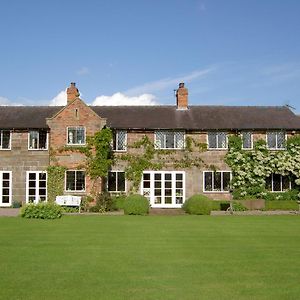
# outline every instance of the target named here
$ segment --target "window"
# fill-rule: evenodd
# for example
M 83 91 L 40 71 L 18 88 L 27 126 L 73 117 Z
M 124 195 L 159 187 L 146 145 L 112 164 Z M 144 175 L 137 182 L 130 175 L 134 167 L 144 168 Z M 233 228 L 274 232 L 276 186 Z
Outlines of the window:
M 231 172 L 229 171 L 215 171 L 217 172 L 209 171 L 204 171 L 204 192 L 228 192 L 230 189 Z
M 155 145 L 156 149 L 184 149 L 185 144 L 184 133 L 183 131 L 156 131 L 155 134 Z
M 46 130 L 31 130 L 33 131 L 29 131 L 29 143 L 28 148 L 31 150 L 47 150 L 48 146 L 48 134 Z
M 0 174 L 0 206 L 4 207 L 7 206 L 11 206 L 12 190 L 12 178 L 11 171 L 1 171 Z
M 267 142 L 267 148 L 275 150 L 285 149 L 286 136 L 284 131 L 273 131 L 271 132 L 267 132 L 266 136 Z
M 141 191 L 144 196 L 148 199 L 152 207 L 181 207 L 185 200 L 185 172 L 177 171 L 144 171 L 141 184 Z
M 266 189 L 272 192 L 282 192 L 288 190 L 292 188 L 292 183 L 289 177 L 290 176 L 283 176 L 279 174 L 271 174 L 271 176 L 266 179 Z
M 83 127 L 68 127 L 67 130 L 67 144 L 70 145 L 84 145 L 85 143 L 85 128 Z
M 242 135 L 242 149 L 252 149 L 253 147 L 253 137 L 251 132 L 242 132 L 241 137 Z
M 0 150 L 10 150 L 11 148 L 11 132 L 8 130 L 1 130 L 0 133 Z
M 85 172 L 83 171 L 79 171 L 76 170 L 72 171 L 66 171 L 66 191 L 83 192 L 85 191 Z
M 26 203 L 37 203 L 47 201 L 47 173 L 43 171 L 27 171 L 26 174 Z
M 127 132 L 123 130 L 117 130 L 119 131 L 115 131 L 113 138 L 113 150 L 118 151 L 126 151 L 127 141 Z
M 111 192 L 125 192 L 125 172 L 121 171 L 110 171 L 108 174 L 108 191 Z
M 227 133 L 225 132 L 208 132 L 208 149 L 227 149 Z

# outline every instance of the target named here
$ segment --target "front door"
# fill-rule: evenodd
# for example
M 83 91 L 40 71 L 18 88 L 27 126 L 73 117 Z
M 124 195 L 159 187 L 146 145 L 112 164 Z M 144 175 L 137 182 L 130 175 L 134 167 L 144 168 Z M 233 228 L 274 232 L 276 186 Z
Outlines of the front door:
M 146 171 L 143 173 L 142 188 L 142 194 L 149 200 L 151 207 L 170 208 L 176 208 L 181 207 L 185 199 L 185 172 L 171 171 Z

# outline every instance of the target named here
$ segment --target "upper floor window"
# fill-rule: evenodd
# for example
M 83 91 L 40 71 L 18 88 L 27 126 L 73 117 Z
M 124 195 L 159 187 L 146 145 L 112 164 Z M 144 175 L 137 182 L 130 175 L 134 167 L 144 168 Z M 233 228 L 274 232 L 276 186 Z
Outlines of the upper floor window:
M 252 149 L 253 147 L 253 139 L 252 132 L 243 132 L 241 133 L 242 141 L 242 149 Z
M 155 134 L 155 147 L 158 149 L 184 149 L 185 143 L 184 132 L 182 131 L 156 131 Z
M 269 131 L 271 132 L 267 132 L 266 136 L 267 148 L 275 150 L 285 149 L 286 139 L 286 135 L 284 131 Z
M 227 133 L 225 132 L 208 132 L 208 149 L 227 149 Z
M 229 171 L 204 171 L 203 173 L 204 175 L 204 179 L 203 177 L 204 184 L 203 188 L 204 192 L 228 192 L 230 188 L 231 172 Z
M 118 151 L 126 151 L 127 145 L 127 132 L 124 130 L 116 130 L 113 137 L 113 150 Z
M 76 170 L 69 170 L 71 171 L 66 171 L 66 191 L 81 192 L 85 191 L 85 173 L 84 171 Z
M 11 132 L 8 130 L 1 130 L 0 133 L 0 150 L 10 150 L 11 148 Z
M 48 146 L 48 134 L 46 130 L 32 130 L 30 131 L 29 132 L 29 141 L 28 148 L 31 150 L 47 150 Z
M 85 128 L 83 127 L 68 127 L 67 130 L 67 144 L 70 145 L 83 145 L 86 143 L 85 132 Z
M 292 188 L 292 182 L 289 176 L 283 176 L 279 174 L 271 174 L 271 176 L 266 179 L 266 189 L 273 192 L 282 192 L 288 190 Z
M 111 192 L 125 192 L 125 172 L 123 171 L 111 171 L 109 172 L 108 173 L 108 191 Z

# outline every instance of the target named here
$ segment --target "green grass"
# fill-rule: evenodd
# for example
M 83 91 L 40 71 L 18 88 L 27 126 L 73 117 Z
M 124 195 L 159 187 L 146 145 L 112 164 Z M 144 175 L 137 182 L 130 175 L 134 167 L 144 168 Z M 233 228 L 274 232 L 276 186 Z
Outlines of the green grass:
M 17 218 L 0 218 L 0 299 L 163 299 L 299 299 L 300 291 L 299 279 L 300 275 L 300 216 L 227 216 L 223 217 L 201 216 L 150 216 L 146 217 L 132 216 L 65 216 L 58 220 L 32 220 Z

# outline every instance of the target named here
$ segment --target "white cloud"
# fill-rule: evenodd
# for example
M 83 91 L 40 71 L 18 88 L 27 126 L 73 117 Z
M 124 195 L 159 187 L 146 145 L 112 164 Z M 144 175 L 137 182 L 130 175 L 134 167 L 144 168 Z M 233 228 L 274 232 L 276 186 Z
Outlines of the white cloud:
M 21 106 L 24 104 L 14 102 L 5 97 L 1 97 L 0 95 L 0 106 Z
M 63 106 L 67 104 L 67 95 L 66 91 L 62 91 L 57 94 L 59 95 L 57 95 L 51 100 L 49 105 L 52 106 Z
M 107 106 L 132 106 L 147 105 L 145 106 L 152 105 L 159 105 L 156 101 L 156 97 L 154 95 L 150 94 L 143 94 L 139 96 L 133 96 L 131 97 L 119 92 L 110 96 L 106 96 L 104 95 L 96 97 L 92 104 L 92 105 Z
M 81 67 L 76 73 L 78 74 L 76 75 L 85 75 L 89 74 L 90 71 L 89 68 L 85 67 Z
M 211 66 L 211 67 L 201 70 L 197 70 L 185 75 L 180 76 L 173 78 L 164 78 L 157 81 L 146 83 L 140 86 L 135 87 L 126 91 L 125 93 L 130 95 L 146 93 L 151 93 L 164 90 L 164 89 L 177 86 L 180 82 L 190 82 L 196 79 L 205 77 L 207 75 L 213 71 L 216 70 L 216 66 Z

